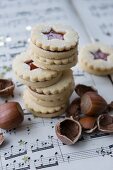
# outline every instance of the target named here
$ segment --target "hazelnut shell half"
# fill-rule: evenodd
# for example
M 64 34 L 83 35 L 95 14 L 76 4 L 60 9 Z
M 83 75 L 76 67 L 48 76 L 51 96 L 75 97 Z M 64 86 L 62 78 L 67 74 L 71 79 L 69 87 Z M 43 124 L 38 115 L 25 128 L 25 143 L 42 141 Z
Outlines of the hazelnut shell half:
M 78 84 L 77 86 L 76 84 L 75 91 L 81 98 L 84 93 L 85 95 L 85 93 L 90 91 L 98 93 L 98 91 L 94 88 L 91 86 L 87 86 L 82 84 Z
M 6 79 L 0 79 L 0 96 L 11 96 L 9 95 L 13 96 L 13 92 L 15 87 L 14 83 L 10 80 Z
M 97 119 L 97 122 L 98 130 L 105 133 L 112 133 L 113 131 L 113 116 L 108 114 L 104 114 L 100 115 Z
M 79 122 L 70 118 L 67 118 L 62 121 L 57 123 L 55 127 L 55 131 L 57 136 L 62 142 L 63 143 L 67 145 L 71 145 L 78 141 L 79 137 L 80 138 L 82 130 L 81 126 Z

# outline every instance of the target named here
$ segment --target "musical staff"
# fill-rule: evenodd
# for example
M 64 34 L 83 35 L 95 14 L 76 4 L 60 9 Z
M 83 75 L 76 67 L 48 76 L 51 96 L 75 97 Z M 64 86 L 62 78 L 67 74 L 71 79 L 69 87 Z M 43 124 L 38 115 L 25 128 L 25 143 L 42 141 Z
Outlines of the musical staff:
M 24 143 L 24 145 L 20 147 L 16 148 L 15 149 L 13 145 L 9 148 L 11 149 L 7 151 L 9 152 L 5 152 L 4 155 L 5 160 L 12 159 L 13 158 L 27 154 L 26 145 L 28 143 Z
M 5 150 L 1 150 L 0 155 L 0 156 L 5 158 L 5 160 L 11 159 L 17 157 L 24 155 L 26 155 L 28 151 L 32 153 L 37 152 L 39 152 L 45 150 L 53 149 L 57 147 L 57 148 L 60 147 L 65 146 L 62 142 L 57 139 L 56 139 L 52 136 L 48 136 L 48 139 L 47 140 L 41 141 L 38 139 L 37 139 L 31 143 L 21 140 L 18 141 L 18 146 L 13 146 L 13 145 L 8 148 Z M 92 140 L 92 136 L 91 134 L 89 138 L 89 136 L 82 136 L 79 140 L 79 142 L 87 142 L 88 140 Z M 95 139 L 98 139 L 99 137 L 99 135 L 95 134 L 94 136 L 93 134 L 93 139 L 94 141 L 94 137 L 95 135 Z M 109 135 L 107 134 L 101 134 L 100 133 L 100 137 L 104 136 L 104 137 Z
M 58 166 L 63 163 L 69 163 L 73 161 L 84 159 L 87 159 L 95 157 L 103 157 L 108 156 L 113 157 L 113 144 L 103 147 L 93 149 L 85 150 L 82 151 L 69 153 L 63 154 L 62 155 L 57 152 L 56 152 L 51 156 L 47 156 L 41 155 L 37 158 L 39 159 L 34 159 L 34 160 L 29 157 L 26 156 L 21 159 L 25 161 L 23 162 L 24 161 L 17 163 L 15 159 L 10 165 L 8 164 L 6 164 L 7 170 L 11 168 L 12 167 L 14 167 L 15 170 L 22 170 L 22 168 L 25 169 L 30 169 L 31 165 L 34 164 L 35 169 L 45 169 L 43 168 Z M 4 167 L 3 168 L 4 170 Z
M 0 102 L 2 103 L 10 101 L 18 101 L 21 105 L 23 109 L 24 115 L 24 122 L 17 128 L 8 131 L 0 129 L 0 133 L 1 131 L 5 137 L 5 142 L 0 148 L 0 170 L 28 170 L 49 169 L 53 169 L 58 168 L 63 170 L 68 165 L 70 169 L 79 169 L 81 168 L 76 166 L 76 162 L 73 167 L 70 163 L 80 159 L 81 161 L 79 165 L 80 167 L 82 165 L 82 160 L 91 160 L 96 157 L 101 160 L 105 158 L 113 158 L 113 152 L 112 135 L 108 134 L 99 133 L 95 132 L 95 133 L 89 135 L 83 134 L 76 145 L 71 147 L 64 144 L 60 141 L 56 137 L 54 128 L 56 123 L 61 120 L 65 118 L 65 115 L 62 115 L 57 118 L 47 119 L 34 117 L 28 110 L 26 110 L 22 100 L 22 94 L 24 85 L 16 80 L 13 76 L 12 71 L 12 62 L 13 58 L 28 47 L 30 39 L 29 38 L 32 27 L 35 24 L 43 22 L 59 22 L 69 24 L 76 28 L 76 30 L 81 30 L 81 26 L 78 26 L 78 16 L 74 15 L 73 11 L 70 4 L 70 1 L 66 0 L 56 0 L 31 0 L 27 0 L 19 1 L 21 0 L 12 1 L 10 0 L 0 1 L 0 72 L 3 76 L 8 78 L 12 78 L 15 83 L 15 89 L 14 98 L 10 97 L 6 99 L 0 97 Z M 93 4 L 88 1 L 88 10 L 95 19 L 101 18 L 104 16 L 108 15 L 108 18 L 112 13 L 112 1 L 110 5 L 105 6 L 100 6 Z M 85 83 L 89 85 L 96 86 L 96 84 L 92 76 L 80 70 L 81 69 L 77 66 L 73 68 L 73 74 L 76 84 L 81 83 Z M 98 24 L 102 36 L 107 40 L 106 38 L 112 39 L 113 32 L 112 31 L 113 24 L 110 20 L 104 21 Z M 95 34 L 94 39 L 102 40 L 100 39 L 103 38 L 97 35 L 99 34 Z M 108 9 L 109 7 L 109 14 L 107 14 Z M 87 13 L 83 16 L 87 16 Z M 82 35 L 80 40 L 83 38 Z M 111 92 L 108 94 L 112 94 Z
M 96 41 L 100 41 L 108 44 L 113 46 L 113 40 L 112 42 L 113 36 L 113 24 L 112 17 L 111 17 L 113 14 L 113 1 L 111 0 L 105 1 L 101 0 L 97 3 L 95 3 L 95 0 L 90 1 L 90 4 L 88 0 L 84 0 L 77 1 L 75 6 L 84 24 L 88 34 L 90 38 L 93 42 Z M 83 4 L 84 8 L 82 11 L 82 6 L 79 4 Z M 94 27 L 94 23 L 96 23 L 95 25 Z M 73 2 L 75 3 L 74 0 Z

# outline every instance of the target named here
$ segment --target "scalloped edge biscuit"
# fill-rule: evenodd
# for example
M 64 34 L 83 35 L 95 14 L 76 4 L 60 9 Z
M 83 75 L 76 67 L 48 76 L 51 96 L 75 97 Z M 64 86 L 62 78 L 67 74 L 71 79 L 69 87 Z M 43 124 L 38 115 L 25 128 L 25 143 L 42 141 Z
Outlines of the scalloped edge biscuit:
M 71 94 L 71 90 L 70 93 L 68 91 L 68 95 L 63 97 L 62 96 L 62 100 L 56 100 L 56 99 L 52 101 L 47 100 L 43 100 L 39 99 L 40 98 L 35 96 L 31 93 L 30 92 L 27 88 L 24 92 L 25 95 L 26 93 L 30 96 L 28 97 L 32 99 L 31 100 L 40 105 L 47 107 L 51 107 L 60 106 L 64 104 L 68 101 Z
M 54 85 L 43 88 L 37 88 L 34 90 L 38 93 L 47 95 L 54 94 L 62 93 L 63 91 L 71 87 L 72 83 L 73 85 L 74 83 L 73 77 L 72 70 L 71 69 L 63 71 L 61 79 L 55 84 Z
M 61 115 L 66 111 L 67 105 L 65 105 L 65 107 L 60 109 L 60 110 L 53 113 L 43 114 L 36 111 L 32 108 L 29 108 L 29 106 L 27 104 L 26 107 L 34 116 L 44 118 L 53 118 Z
M 60 80 L 62 73 L 59 73 L 59 75 L 51 80 L 42 82 L 32 82 L 25 80 L 24 80 L 20 77 L 15 74 L 16 79 L 21 82 L 21 83 L 31 87 L 33 88 L 37 88 L 46 87 L 50 86 L 54 84 Z
M 69 57 L 74 55 L 78 55 L 78 44 L 75 46 L 76 47 L 67 51 L 57 52 L 48 51 L 38 47 L 34 44 L 31 42 L 30 41 L 29 49 L 30 53 L 36 57 L 40 57 L 39 56 L 44 58 L 53 59 L 60 59 L 69 58 Z
M 70 63 L 73 62 L 74 59 L 77 58 L 77 55 L 73 55 L 73 56 L 68 57 L 70 58 L 62 59 L 49 59 L 41 57 L 40 56 L 36 58 L 35 56 L 33 57 L 35 61 L 35 58 L 37 61 L 37 59 L 41 61 L 42 62 L 52 65 L 65 65 Z
M 30 67 L 29 65 L 25 63 L 25 61 L 32 60 L 32 56 L 25 52 L 24 53 L 20 53 L 22 54 L 16 56 L 16 57 L 13 61 L 12 67 L 15 74 L 21 78 L 21 79 L 33 82 L 42 82 L 51 80 L 59 75 L 59 72 L 50 70 L 47 70 L 40 68 L 37 66 L 38 68 L 31 70 L 30 71 Z M 34 61 L 33 64 L 35 64 Z
M 57 71 L 61 71 L 69 69 L 77 64 L 77 57 L 75 56 L 74 55 L 72 59 L 74 59 L 72 61 L 67 63 L 68 64 L 61 63 L 63 64 L 49 64 L 46 62 L 42 61 L 38 58 L 35 58 L 33 55 L 33 59 L 35 63 L 35 64 L 44 69 L 54 70 Z
M 55 24 L 51 25 L 52 24 L 47 24 L 43 23 L 45 24 L 40 24 L 32 28 L 31 35 L 31 40 L 33 43 L 34 44 L 39 47 L 46 50 L 55 51 L 61 51 L 68 50 L 75 47 L 78 42 L 79 37 L 78 36 L 77 32 L 76 32 L 71 28 L 68 26 L 63 25 L 59 24 Z M 63 40 L 59 39 L 55 39 L 49 40 L 47 38 L 44 34 L 44 33 L 48 33 L 52 30 L 53 30 L 57 33 L 59 33 L 63 34 L 64 39 Z
M 113 73 L 113 48 L 110 47 L 104 44 L 100 43 L 93 43 L 88 45 L 87 44 L 84 48 L 83 47 L 80 51 L 78 58 L 78 63 L 81 69 L 89 73 L 102 76 L 107 75 Z M 93 54 L 92 56 L 91 52 L 94 52 L 98 50 L 99 49 L 104 52 L 107 53 L 111 54 L 109 56 L 108 54 L 107 60 L 108 61 L 105 61 L 100 59 L 94 60 L 93 58 Z
M 31 100 L 31 97 L 30 99 L 28 94 L 24 94 L 23 96 L 24 102 L 26 106 L 31 113 L 33 113 L 33 115 L 41 117 L 55 117 L 61 114 L 63 114 L 67 107 L 67 103 L 60 106 L 52 107 L 45 107 L 38 104 Z
M 35 91 L 34 91 L 28 87 L 27 87 L 31 94 L 35 97 L 40 99 L 40 100 L 52 102 L 58 100 L 63 100 L 63 98 L 67 98 L 67 96 L 68 96 L 73 92 L 75 85 L 73 84 L 71 85 L 70 85 L 69 89 L 66 89 L 60 93 L 56 94 L 48 94 L 50 95 L 44 94 L 40 94 Z

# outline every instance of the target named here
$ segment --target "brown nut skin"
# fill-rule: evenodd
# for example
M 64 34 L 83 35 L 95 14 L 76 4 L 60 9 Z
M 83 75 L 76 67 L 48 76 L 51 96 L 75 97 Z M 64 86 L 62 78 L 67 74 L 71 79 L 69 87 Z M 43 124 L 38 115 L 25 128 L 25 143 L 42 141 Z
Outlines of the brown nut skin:
M 80 123 L 84 131 L 84 132 L 88 133 L 92 133 L 97 127 L 97 124 L 96 119 L 97 118 L 93 117 L 85 116 L 87 117 L 83 117 L 79 119 L 79 123 Z
M 98 91 L 91 86 L 87 86 L 82 84 L 78 84 L 77 86 L 76 84 L 75 91 L 78 95 L 78 96 L 83 97 L 81 96 L 85 94 L 85 93 L 90 91 L 98 93 Z
M 107 109 L 107 103 L 103 97 L 102 97 L 98 94 L 94 92 L 88 92 L 84 94 L 81 98 L 81 105 L 80 103 L 81 107 L 81 112 L 86 115 L 90 116 L 94 116 L 102 113 Z
M 107 108 L 108 112 L 113 111 L 113 101 L 111 101 L 108 105 L 108 110 Z
M 19 125 L 24 119 L 23 111 L 19 103 L 17 102 L 10 102 L 0 105 L 0 128 L 7 130 L 10 130 L 19 126 Z
M 70 118 L 67 118 L 62 121 L 57 123 L 55 127 L 55 131 L 57 136 L 62 142 L 63 143 L 67 145 L 71 145 L 78 141 L 79 137 L 80 138 L 82 130 L 81 126 L 79 122 Z
M 113 115 L 105 114 L 100 115 L 97 119 L 97 122 L 98 130 L 105 133 L 112 133 L 113 131 Z
M 79 98 L 75 98 L 69 106 L 66 111 L 66 117 L 71 117 L 76 120 L 77 119 L 78 119 L 80 112 L 80 98 L 78 97 Z
M 13 96 L 13 92 L 15 87 L 14 83 L 10 80 L 6 79 L 0 79 L 0 96 L 4 97 L 7 96 Z
M 3 133 L 0 133 L 0 145 L 2 145 L 5 139 L 4 138 Z

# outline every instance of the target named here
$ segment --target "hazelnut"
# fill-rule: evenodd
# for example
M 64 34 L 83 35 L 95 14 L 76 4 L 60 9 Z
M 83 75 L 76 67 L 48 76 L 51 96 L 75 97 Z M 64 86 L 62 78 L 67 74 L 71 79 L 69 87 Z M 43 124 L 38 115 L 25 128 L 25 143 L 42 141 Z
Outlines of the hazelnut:
M 14 87 L 15 87 L 14 83 L 10 80 L 6 79 L 0 79 L 0 96 L 11 96 L 9 95 L 13 96 Z
M 113 102 L 112 100 L 110 104 L 108 104 L 108 111 L 113 111 Z
M 88 92 L 84 94 L 81 98 L 81 105 L 80 103 L 81 107 L 81 112 L 86 115 L 92 116 L 93 114 L 93 116 L 99 114 L 103 113 L 107 108 L 107 103 L 103 97 L 102 97 L 98 94 L 94 92 Z
M 82 84 L 78 84 L 75 88 L 75 91 L 81 98 L 84 93 L 85 95 L 85 93 L 90 91 L 98 93 L 97 90 L 90 86 L 87 86 Z
M 108 114 L 103 114 L 101 115 L 97 118 L 97 120 L 98 130 L 102 132 L 108 133 L 112 133 L 113 131 L 113 116 L 112 116 Z
M 73 119 L 77 119 L 79 117 L 80 111 L 80 98 L 79 97 L 75 99 L 74 99 L 67 109 L 66 112 L 66 117 L 72 117 Z
M 19 103 L 15 102 L 10 102 L 0 105 L 0 128 L 8 130 L 15 128 L 22 122 L 24 118 L 23 111 Z
M 81 126 L 79 122 L 70 118 L 67 118 L 62 121 L 57 123 L 55 127 L 56 134 L 59 139 L 65 144 L 70 145 L 75 143 L 80 138 L 82 130 Z
M 88 133 L 92 133 L 97 127 L 96 117 L 95 119 L 95 117 L 91 117 L 87 116 L 88 117 L 84 117 L 80 118 L 79 122 L 81 125 L 84 131 L 84 132 Z
M 1 146 L 4 141 L 4 138 L 3 133 L 0 133 L 0 144 Z

